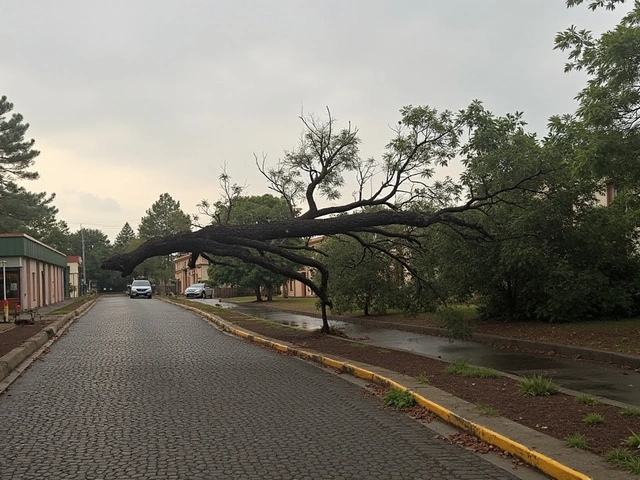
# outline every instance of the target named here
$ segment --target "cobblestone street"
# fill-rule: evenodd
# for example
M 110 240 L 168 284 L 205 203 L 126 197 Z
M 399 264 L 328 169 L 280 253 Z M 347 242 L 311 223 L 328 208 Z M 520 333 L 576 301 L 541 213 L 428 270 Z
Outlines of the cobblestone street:
M 434 433 L 402 414 L 379 408 L 379 399 L 363 396 L 361 388 L 315 366 L 254 346 L 220 332 L 193 314 L 158 300 L 134 300 L 121 296 L 103 298 L 61 338 L 0 397 L 0 479 L 373 479 L 511 479 L 518 478 L 472 453 L 434 438 Z

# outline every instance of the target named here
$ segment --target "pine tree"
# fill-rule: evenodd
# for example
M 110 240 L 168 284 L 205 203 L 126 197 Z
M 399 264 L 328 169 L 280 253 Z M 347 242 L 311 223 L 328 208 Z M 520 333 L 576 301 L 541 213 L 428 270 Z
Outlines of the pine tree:
M 0 99 L 0 233 L 21 232 L 27 233 L 38 237 L 42 236 L 42 225 L 46 224 L 55 223 L 55 216 L 58 210 L 51 204 L 55 196 L 43 193 L 31 193 L 19 184 L 20 181 L 38 179 L 38 173 L 28 169 L 33 166 L 35 157 L 39 155 L 39 151 L 32 149 L 35 141 L 23 139 L 30 125 L 23 122 L 23 115 L 16 113 L 9 115 L 13 109 L 13 104 L 7 101 L 7 97 L 3 95 Z
M 136 238 L 136 234 L 128 222 L 126 222 L 117 236 L 114 242 L 114 248 L 119 250 L 125 248 L 132 240 Z
M 7 101 L 7 97 L 3 95 L 0 99 L 0 186 L 3 190 L 16 185 L 16 180 L 30 180 L 38 178 L 38 172 L 27 171 L 33 164 L 40 152 L 32 148 L 35 143 L 35 139 L 25 141 L 24 136 L 29 127 L 29 123 L 23 123 L 23 115 L 14 112 L 9 119 L 5 118 L 13 109 L 13 104 Z
M 155 203 L 146 211 L 146 215 L 141 220 L 138 232 L 141 239 L 148 239 L 155 236 L 163 236 L 175 233 L 185 232 L 190 230 L 191 221 L 189 215 L 185 214 L 180 208 L 180 202 L 175 200 L 167 193 L 163 193 Z
M 142 218 L 138 230 L 139 240 L 147 240 L 151 238 L 189 231 L 191 224 L 191 218 L 180 209 L 180 202 L 176 201 L 167 193 L 163 193 Z M 174 278 L 174 261 L 175 255 L 168 255 L 145 261 L 141 267 L 146 277 L 160 284 L 165 291 L 168 289 L 169 282 Z

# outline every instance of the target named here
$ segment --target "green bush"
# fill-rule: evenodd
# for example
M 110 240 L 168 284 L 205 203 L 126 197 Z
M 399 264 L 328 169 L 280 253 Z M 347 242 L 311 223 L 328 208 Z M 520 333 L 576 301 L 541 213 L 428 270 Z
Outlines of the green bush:
M 450 341 L 457 340 L 466 340 L 471 338 L 473 334 L 473 320 L 463 315 L 459 310 L 449 307 L 441 307 L 436 311 L 441 320 L 444 328 L 447 330 Z
M 408 408 L 412 407 L 416 405 L 415 399 L 411 393 L 405 390 L 395 389 L 390 389 L 383 397 L 383 403 L 388 406 L 392 406 L 398 409 Z
M 600 424 L 601 424 L 605 422 L 605 420 L 604 416 L 598 413 L 590 413 L 584 418 L 584 422 L 591 425 Z
M 551 379 L 540 375 L 534 375 L 533 377 L 527 378 L 523 378 L 519 383 L 519 390 L 521 394 L 531 396 L 549 396 L 559 392 L 560 390 L 559 386 Z
M 592 405 L 598 405 L 600 402 L 596 399 L 586 394 L 580 393 L 575 398 L 576 403 L 577 403 L 594 406 Z
M 640 474 L 640 457 L 627 449 L 619 447 L 606 452 L 604 456 L 606 460 L 620 468 L 625 470 L 633 474 Z
M 625 443 L 629 446 L 638 449 L 640 449 L 640 435 L 637 434 L 632 431 L 631 432 L 631 436 L 627 439 Z
M 619 414 L 625 416 L 640 417 L 640 409 L 638 409 L 630 407 L 624 407 L 619 410 Z
M 588 442 L 587 437 L 581 434 L 568 435 L 570 436 L 565 437 L 565 442 L 566 446 L 570 448 L 587 449 L 588 447 Z

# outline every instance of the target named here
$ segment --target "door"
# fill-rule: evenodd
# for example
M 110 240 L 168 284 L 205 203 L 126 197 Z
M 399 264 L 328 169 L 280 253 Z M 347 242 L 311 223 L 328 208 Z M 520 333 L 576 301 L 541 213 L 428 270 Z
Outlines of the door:
M 46 300 L 46 295 L 45 276 L 45 272 L 43 269 L 41 272 L 41 283 L 42 289 L 41 293 L 42 297 L 41 303 L 42 307 L 47 305 Z

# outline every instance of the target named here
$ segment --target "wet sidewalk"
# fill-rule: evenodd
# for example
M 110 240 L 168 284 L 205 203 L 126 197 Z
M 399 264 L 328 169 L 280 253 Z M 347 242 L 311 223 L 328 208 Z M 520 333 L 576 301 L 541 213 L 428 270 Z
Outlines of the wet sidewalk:
M 553 378 L 563 388 L 599 397 L 610 401 L 640 407 L 640 374 L 633 370 L 610 365 L 550 355 L 536 354 L 498 348 L 486 344 L 467 341 L 450 341 L 446 338 L 385 328 L 379 328 L 351 323 L 344 321 L 331 321 L 332 325 L 342 330 L 348 335 L 362 342 L 381 347 L 408 351 L 419 354 L 448 361 L 461 359 L 473 364 L 490 368 L 513 375 L 530 377 L 534 375 L 542 375 Z M 225 307 L 274 322 L 311 330 L 321 328 L 321 320 L 313 316 L 271 309 L 267 307 L 242 305 L 224 302 Z M 204 303 L 215 304 L 219 300 L 199 300 Z

